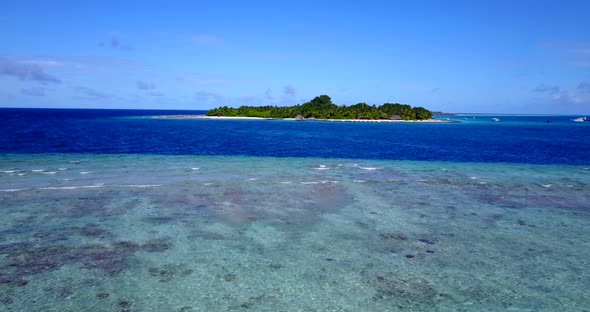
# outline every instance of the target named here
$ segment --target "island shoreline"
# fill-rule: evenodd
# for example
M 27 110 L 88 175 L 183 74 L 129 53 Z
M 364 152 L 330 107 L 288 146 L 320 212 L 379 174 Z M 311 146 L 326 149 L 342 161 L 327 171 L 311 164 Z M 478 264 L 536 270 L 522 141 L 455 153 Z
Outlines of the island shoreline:
M 154 118 L 167 119 L 185 119 L 208 120 L 271 120 L 294 121 L 310 121 L 333 122 L 343 122 L 378 123 L 382 122 L 387 123 L 456 123 L 455 121 L 443 120 L 436 119 L 414 120 L 402 120 L 380 119 L 317 119 L 313 119 L 297 120 L 294 118 L 274 118 L 252 117 L 223 116 L 190 115 L 163 115 L 161 116 L 153 116 Z

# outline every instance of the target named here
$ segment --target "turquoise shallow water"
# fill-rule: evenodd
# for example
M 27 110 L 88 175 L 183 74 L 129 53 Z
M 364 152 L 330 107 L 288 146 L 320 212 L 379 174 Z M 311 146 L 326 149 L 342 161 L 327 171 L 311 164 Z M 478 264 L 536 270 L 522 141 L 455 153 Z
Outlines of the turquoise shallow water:
M 579 166 L 293 158 L 62 154 L 7 154 L 0 157 L 0 311 L 467 311 L 585 311 L 590 304 L 586 291 L 590 286 L 590 240 L 590 167 Z

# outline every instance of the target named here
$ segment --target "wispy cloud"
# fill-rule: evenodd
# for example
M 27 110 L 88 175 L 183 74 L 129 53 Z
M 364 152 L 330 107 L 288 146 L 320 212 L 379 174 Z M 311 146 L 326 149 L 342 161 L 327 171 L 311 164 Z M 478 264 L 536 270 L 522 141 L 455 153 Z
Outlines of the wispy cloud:
M 21 93 L 25 95 L 32 96 L 44 96 L 45 94 L 45 88 L 39 87 L 33 87 L 29 88 L 25 88 L 21 89 Z
M 577 87 L 576 89 L 581 92 L 586 93 L 590 93 L 590 83 L 586 82 L 581 82 Z
M 195 99 L 198 103 L 199 104 L 205 104 L 209 106 L 219 106 L 228 104 L 226 98 L 222 95 L 215 93 L 207 91 L 201 90 L 202 91 L 197 91 L 195 94 Z
M 113 49 L 127 51 L 131 51 L 134 49 L 128 45 L 124 45 L 118 38 L 114 37 L 113 37 L 109 40 L 111 41 L 104 42 L 100 42 L 99 45 L 101 47 L 109 47 Z
M 282 89 L 282 94 L 279 96 L 275 96 L 271 88 L 266 89 L 263 95 L 257 97 L 257 103 L 265 103 L 262 105 L 276 105 L 280 106 L 285 105 L 293 105 L 295 100 L 297 91 L 295 87 L 291 85 L 285 85 Z
M 152 90 L 156 88 L 155 84 L 151 82 L 141 81 L 137 81 L 136 83 L 136 87 L 141 90 Z
M 579 110 L 584 110 L 588 111 L 590 108 L 590 89 L 590 83 L 586 82 L 580 82 L 574 90 L 570 90 L 554 85 L 547 85 L 543 84 L 532 90 L 546 96 L 545 101 L 549 100 L 554 103 L 575 108 Z
M 36 65 L 44 67 L 62 67 L 66 65 L 62 62 L 57 61 L 53 60 L 35 59 L 31 59 L 29 60 L 25 60 L 21 61 L 21 63 L 26 64 Z
M 78 94 L 88 99 L 99 100 L 112 98 L 115 97 L 111 94 L 86 87 L 79 86 L 75 88 L 75 89 Z
M 195 36 L 191 36 L 189 39 L 190 42 L 201 45 L 218 45 L 223 43 L 225 41 L 220 37 L 212 35 L 197 35 Z
M 533 91 L 543 93 L 555 94 L 560 92 L 560 88 L 559 86 L 542 84 L 533 89 Z
M 292 97 L 296 96 L 296 88 L 294 86 L 290 85 L 285 85 L 283 88 L 283 92 L 285 96 Z
M 116 38 L 112 38 L 110 43 L 111 47 L 116 48 L 120 48 L 121 46 L 119 40 Z
M 36 64 L 25 63 L 14 60 L 4 58 L 0 58 L 0 75 L 6 76 L 10 76 L 18 78 L 22 80 L 29 80 L 37 82 L 44 84 L 51 83 L 61 83 L 61 80 L 54 76 L 45 72 L 42 67 Z
M 80 55 L 76 56 L 37 55 L 25 55 L 27 54 L 4 57 L 0 56 L 0 64 L 2 64 L 2 60 L 8 60 L 13 63 L 26 66 L 39 68 L 43 71 L 49 71 L 55 68 L 60 70 L 60 72 L 67 71 L 83 72 L 87 73 L 92 72 L 102 72 L 116 70 L 136 71 L 147 68 L 145 64 L 139 61 L 126 58 L 113 57 Z
M 288 89 L 285 85 L 280 94 L 276 96 L 271 88 L 267 88 L 264 92 L 252 95 L 231 96 L 227 96 L 217 93 L 204 90 L 199 91 L 194 94 L 193 100 L 197 102 L 196 104 L 202 107 L 208 107 L 229 106 L 236 107 L 244 105 L 248 106 L 269 105 L 275 105 L 279 106 L 296 104 L 296 88 L 290 85 Z
M 272 103 L 274 103 L 275 99 L 273 95 L 272 94 L 272 90 L 269 88 L 265 90 L 264 97 L 266 100 Z

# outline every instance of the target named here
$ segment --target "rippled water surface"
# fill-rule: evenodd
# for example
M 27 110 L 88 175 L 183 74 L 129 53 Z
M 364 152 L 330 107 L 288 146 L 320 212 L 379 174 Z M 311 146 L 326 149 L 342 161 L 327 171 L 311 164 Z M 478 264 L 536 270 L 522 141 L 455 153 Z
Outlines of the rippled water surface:
M 588 203 L 590 199 L 590 168 L 570 166 L 512 165 L 398 161 L 355 161 L 339 159 L 122 155 L 5 155 L 0 167 L 2 218 L 0 222 L 0 309 L 20 311 L 132 310 L 141 311 L 221 311 L 234 310 L 301 311 L 467 310 L 471 311 L 516 309 L 549 311 L 564 308 L 581 311 L 590 304 L 585 294 L 590 284 L 587 262 L 590 257 Z
M 136 113 L 35 111 L 38 115 L 14 110 L 0 124 L 0 307 L 0 311 L 583 311 L 588 307 L 590 243 L 590 157 L 583 137 L 590 127 L 571 123 L 568 118 L 553 120 L 551 125 L 535 116 L 499 124 L 456 117 L 460 124 L 372 124 L 302 123 L 282 121 L 226 121 L 158 120 Z

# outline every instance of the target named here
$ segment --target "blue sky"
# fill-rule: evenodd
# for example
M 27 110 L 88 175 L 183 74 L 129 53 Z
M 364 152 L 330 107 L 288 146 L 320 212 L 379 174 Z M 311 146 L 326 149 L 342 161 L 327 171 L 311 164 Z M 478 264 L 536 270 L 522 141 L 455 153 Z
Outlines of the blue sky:
M 318 95 L 327 94 L 338 104 L 399 102 L 431 109 L 452 112 L 558 113 L 574 114 L 590 112 L 590 1 L 185 1 L 22 1 L 3 1 L 0 15 L 0 107 L 152 108 L 165 109 L 206 109 L 222 105 L 291 105 L 304 102 Z

